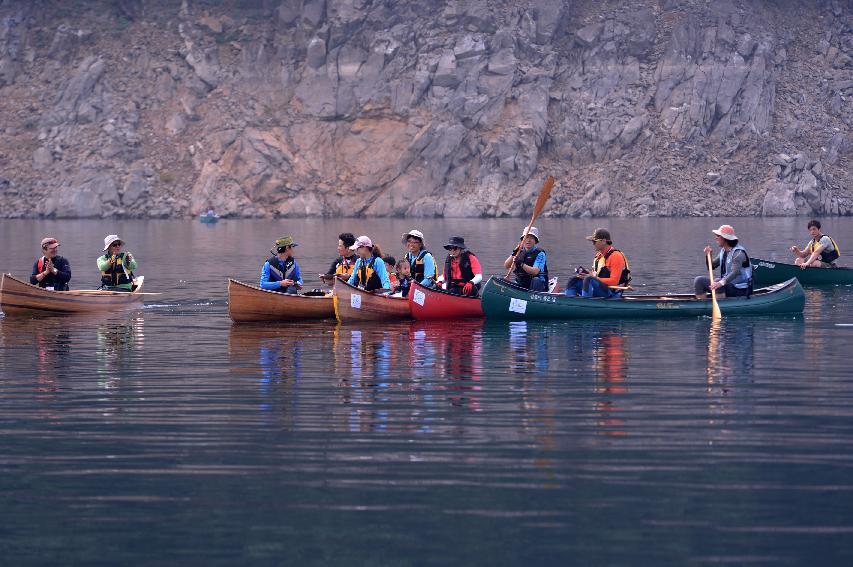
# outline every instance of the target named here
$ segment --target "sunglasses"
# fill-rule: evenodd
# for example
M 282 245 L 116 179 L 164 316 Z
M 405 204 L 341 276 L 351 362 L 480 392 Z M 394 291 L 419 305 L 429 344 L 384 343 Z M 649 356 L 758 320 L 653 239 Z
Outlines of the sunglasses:
M 451 250 L 461 250 L 461 247 L 455 246 L 449 246 L 448 249 Z

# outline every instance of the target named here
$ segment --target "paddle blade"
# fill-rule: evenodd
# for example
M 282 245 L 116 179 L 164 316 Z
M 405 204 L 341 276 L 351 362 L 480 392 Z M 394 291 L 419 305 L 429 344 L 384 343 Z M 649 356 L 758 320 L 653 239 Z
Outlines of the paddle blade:
M 542 211 L 550 195 L 555 182 L 554 177 L 549 175 L 546 179 L 541 189 L 533 211 L 531 225 Z

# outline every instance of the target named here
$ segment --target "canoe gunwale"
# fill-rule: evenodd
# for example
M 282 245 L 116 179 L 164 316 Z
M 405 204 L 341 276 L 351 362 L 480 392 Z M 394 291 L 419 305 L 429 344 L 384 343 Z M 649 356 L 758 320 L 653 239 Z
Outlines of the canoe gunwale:
M 773 283 L 793 278 L 798 279 L 802 285 L 814 286 L 853 285 L 853 268 L 846 267 L 824 268 L 810 268 L 802 269 L 795 264 L 758 258 L 751 258 L 753 269 L 753 279 L 760 284 L 764 282 Z
M 412 318 L 409 302 L 407 298 L 379 294 L 365 291 L 339 278 L 334 283 L 335 298 L 334 296 L 335 315 L 339 322 L 372 321 L 389 321 L 408 320 Z M 352 307 L 352 297 L 354 293 L 368 299 L 362 302 L 358 308 Z

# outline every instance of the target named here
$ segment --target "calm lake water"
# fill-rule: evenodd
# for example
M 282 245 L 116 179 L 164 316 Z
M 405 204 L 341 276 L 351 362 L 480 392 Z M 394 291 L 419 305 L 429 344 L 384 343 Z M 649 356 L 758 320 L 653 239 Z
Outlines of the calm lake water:
M 329 322 L 232 325 L 226 314 L 226 277 L 255 281 L 274 238 L 294 234 L 307 287 L 321 287 L 316 275 L 333 259 L 338 232 L 366 233 L 398 257 L 402 232 L 419 227 L 436 252 L 450 234 L 462 234 L 492 275 L 513 246 L 526 220 L 315 220 L 223 221 L 211 227 L 188 221 L 0 221 L 0 271 L 28 275 L 44 235 L 57 236 L 72 267 L 74 289 L 97 286 L 96 262 L 105 234 L 118 233 L 137 257 L 151 297 L 142 310 L 94 317 L 0 318 L 0 503 L 5 521 L 0 529 L 0 552 L 5 564 L 368 565 L 853 565 L 853 379 L 847 349 L 853 345 L 853 288 L 808 289 L 804 316 L 725 319 L 717 329 L 705 318 L 678 321 L 452 322 L 338 326 Z M 787 246 L 806 242 L 805 219 L 546 219 L 539 223 L 552 271 L 562 275 L 591 260 L 591 247 L 582 237 L 604 224 L 628 256 L 640 292 L 690 292 L 693 276 L 703 274 L 701 249 L 721 221 L 730 220 L 753 256 L 784 260 Z M 853 219 L 829 219 L 824 229 L 853 252 Z

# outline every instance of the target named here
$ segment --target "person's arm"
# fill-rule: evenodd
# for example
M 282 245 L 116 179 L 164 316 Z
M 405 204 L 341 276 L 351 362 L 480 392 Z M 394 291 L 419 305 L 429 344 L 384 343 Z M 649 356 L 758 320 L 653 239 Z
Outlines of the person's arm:
M 138 265 L 135 256 L 128 252 L 125 256 L 126 268 L 129 272 L 137 269 Z
M 300 269 L 298 263 L 294 259 L 294 267 L 290 277 L 294 282 L 297 287 L 303 287 L 303 281 L 301 275 Z
M 734 280 L 740 274 L 742 269 L 742 265 L 745 260 L 745 254 L 740 250 L 729 252 L 733 254 L 730 266 L 731 266 L 730 272 L 727 272 L 725 276 L 719 280 L 720 284 L 724 285 L 730 281 Z
M 482 273 L 482 269 L 479 261 L 475 255 L 471 254 L 469 258 L 471 265 L 472 272 L 474 273 L 474 277 L 469 281 L 474 285 L 478 284 L 482 281 L 483 277 Z
M 262 289 L 271 290 L 276 290 L 281 287 L 278 281 L 270 281 L 270 266 L 269 261 L 264 263 L 261 275 L 259 285 Z
M 822 237 L 818 243 L 819 245 L 807 258 L 803 263 L 806 267 L 819 258 L 821 254 L 827 247 L 829 238 L 825 237 Z M 804 253 L 804 257 L 808 254 Z M 824 239 L 826 238 L 826 242 Z
M 70 264 L 67 259 L 62 258 L 59 262 L 54 264 L 54 266 L 57 270 L 57 275 L 56 273 L 55 278 L 60 285 L 67 285 L 71 278 L 71 273 Z
M 106 271 L 113 265 L 112 256 L 102 255 L 97 258 L 97 266 L 99 271 L 102 272 Z
M 620 281 L 622 273 L 625 268 L 625 263 L 624 256 L 620 253 L 617 252 L 610 255 L 606 262 L 606 266 L 610 269 L 610 276 L 606 278 L 598 277 L 599 281 L 609 287 L 618 285 Z
M 361 266 L 362 259 L 360 257 L 356 262 L 353 270 L 348 280 L 347 281 L 349 284 L 354 286 L 357 285 L 357 277 L 359 270 Z
M 379 276 L 381 283 L 382 289 L 386 290 L 390 290 L 391 286 L 389 276 L 384 262 L 381 258 L 377 258 L 374 264 L 374 269 L 375 273 Z
M 425 255 L 423 259 L 424 261 L 424 279 L 419 283 L 427 287 L 431 286 L 436 277 L 436 268 L 434 259 L 431 253 Z M 387 278 L 387 272 L 386 275 Z
M 32 273 L 30 279 L 30 283 L 33 285 L 37 285 L 43 279 L 43 275 L 41 278 L 41 272 L 38 271 L 38 261 L 37 259 L 33 266 Z
M 544 269 L 546 261 L 546 255 L 544 251 L 540 251 L 537 255 L 533 265 L 531 266 L 524 264 L 521 265 L 522 269 L 527 273 L 532 276 L 538 276 Z
M 338 264 L 338 260 L 336 259 L 332 261 L 330 266 L 325 275 L 330 278 L 334 276 L 337 270 Z

